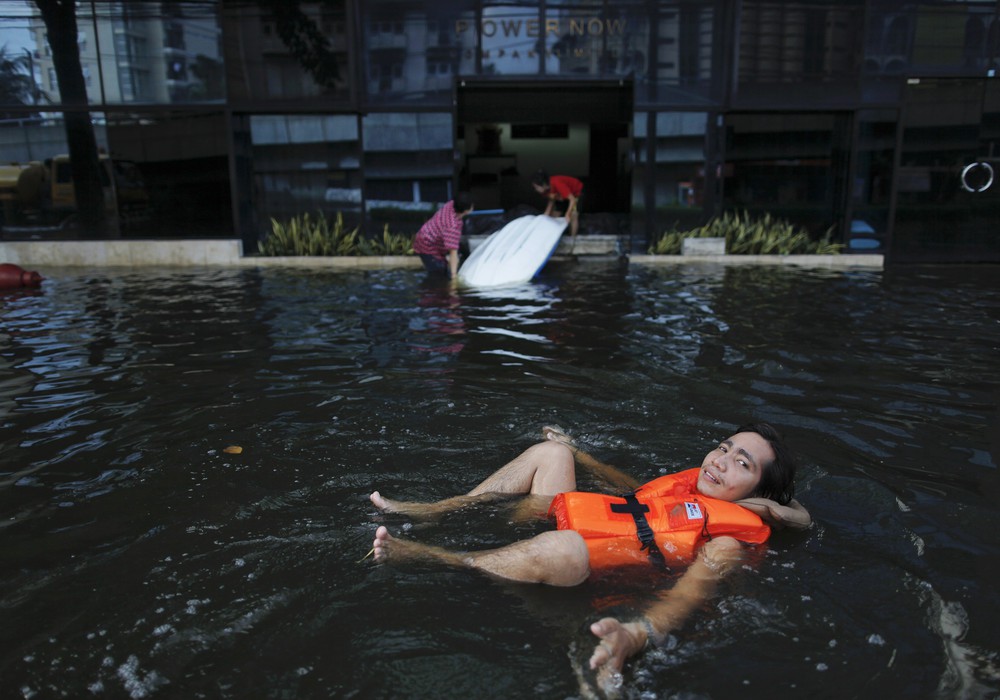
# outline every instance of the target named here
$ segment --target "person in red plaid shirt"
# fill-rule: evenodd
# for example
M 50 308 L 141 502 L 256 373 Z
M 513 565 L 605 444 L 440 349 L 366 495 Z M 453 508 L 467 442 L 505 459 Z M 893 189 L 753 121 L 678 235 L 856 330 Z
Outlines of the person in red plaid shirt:
M 414 252 L 418 254 L 428 272 L 447 276 L 451 280 L 456 280 L 459 262 L 458 250 L 463 229 L 463 218 L 473 211 L 473 203 L 468 193 L 459 192 L 453 200 L 446 203 L 423 225 L 416 235 L 413 246 Z

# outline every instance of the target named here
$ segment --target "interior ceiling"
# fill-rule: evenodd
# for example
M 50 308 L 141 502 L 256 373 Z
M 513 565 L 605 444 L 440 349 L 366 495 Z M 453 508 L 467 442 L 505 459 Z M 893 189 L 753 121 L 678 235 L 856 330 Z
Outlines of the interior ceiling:
M 507 82 L 496 83 L 461 80 L 457 89 L 458 119 L 460 123 L 488 123 L 495 122 L 525 124 L 578 123 L 611 123 L 632 121 L 633 97 L 631 82 L 572 83 Z

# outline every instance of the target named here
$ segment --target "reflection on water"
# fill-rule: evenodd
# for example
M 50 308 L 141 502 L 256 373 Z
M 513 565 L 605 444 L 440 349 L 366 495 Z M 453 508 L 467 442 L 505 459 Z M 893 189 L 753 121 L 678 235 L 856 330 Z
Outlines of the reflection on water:
M 345 272 L 274 270 L 48 271 L 42 291 L 0 296 L 0 502 L 2 525 L 0 697 L 571 697 L 577 693 L 569 656 L 588 653 L 585 623 L 602 610 L 640 605 L 657 581 L 650 575 L 593 581 L 569 592 L 503 585 L 466 573 L 435 569 L 402 571 L 361 562 L 378 521 L 425 542 L 452 547 L 492 547 L 536 532 L 538 525 L 513 527 L 500 505 L 461 512 L 429 525 L 375 514 L 365 498 L 374 487 L 399 498 L 433 499 L 465 490 L 535 440 L 546 423 L 562 424 L 595 454 L 645 477 L 696 463 L 710 444 L 749 416 L 783 426 L 804 460 L 798 493 L 818 522 L 808 534 L 779 534 L 755 567 L 728 581 L 714 603 L 679 635 L 676 649 L 644 655 L 631 670 L 629 694 L 635 697 L 994 697 L 1000 690 L 1000 606 L 993 592 L 1000 561 L 998 518 L 1000 295 L 992 268 L 925 268 L 856 272 L 704 267 L 624 268 L 616 262 L 554 266 L 537 282 L 508 290 L 456 291 L 433 285 L 416 271 Z

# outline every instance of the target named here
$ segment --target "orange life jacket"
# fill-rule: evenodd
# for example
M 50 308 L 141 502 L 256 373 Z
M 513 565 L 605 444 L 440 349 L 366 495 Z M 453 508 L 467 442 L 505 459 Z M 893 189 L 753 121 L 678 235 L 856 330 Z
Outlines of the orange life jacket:
M 695 468 L 658 478 L 640 487 L 631 498 L 583 492 L 570 492 L 556 495 L 548 513 L 555 516 L 558 529 L 572 529 L 584 536 L 590 555 L 590 567 L 594 569 L 647 562 L 659 558 L 655 552 L 651 553 L 640 540 L 643 515 L 658 549 L 667 565 L 691 562 L 700 545 L 712 538 L 727 535 L 745 543 L 758 544 L 765 542 L 770 534 L 770 528 L 753 512 L 734 503 L 703 496 L 696 489 L 699 469 Z M 638 510 L 644 511 L 638 519 L 632 514 Z

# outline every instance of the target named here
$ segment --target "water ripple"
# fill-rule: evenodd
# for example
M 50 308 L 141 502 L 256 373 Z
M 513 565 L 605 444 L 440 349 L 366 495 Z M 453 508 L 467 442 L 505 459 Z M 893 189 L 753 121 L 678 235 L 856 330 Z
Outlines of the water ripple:
M 514 528 L 501 508 L 481 508 L 424 526 L 375 514 L 366 496 L 375 487 L 402 498 L 434 499 L 466 491 L 533 441 L 547 422 L 565 426 L 592 452 L 645 478 L 699 462 L 707 446 L 747 418 L 768 419 L 786 430 L 803 462 L 798 492 L 819 523 L 802 537 L 778 535 L 753 569 L 719 592 L 718 610 L 691 623 L 674 653 L 643 659 L 632 679 L 638 694 L 730 697 L 761 687 L 786 695 L 932 696 L 1000 689 L 987 655 L 1000 615 L 988 573 L 1000 566 L 997 530 L 1000 298 L 991 270 L 944 268 L 851 272 L 739 267 L 624 268 L 617 262 L 554 266 L 538 282 L 504 290 L 455 290 L 432 284 L 416 271 L 180 270 L 57 272 L 37 292 L 0 299 L 0 528 L 4 532 L 0 592 L 6 625 L 0 694 L 250 697 L 264 687 L 295 698 L 431 696 L 443 677 L 482 697 L 576 695 L 567 650 L 582 640 L 583 623 L 610 601 L 633 607 L 648 594 L 649 580 L 599 583 L 553 594 L 505 587 L 458 571 L 398 571 L 359 562 L 379 521 L 431 544 L 456 548 L 497 546 L 532 531 Z

